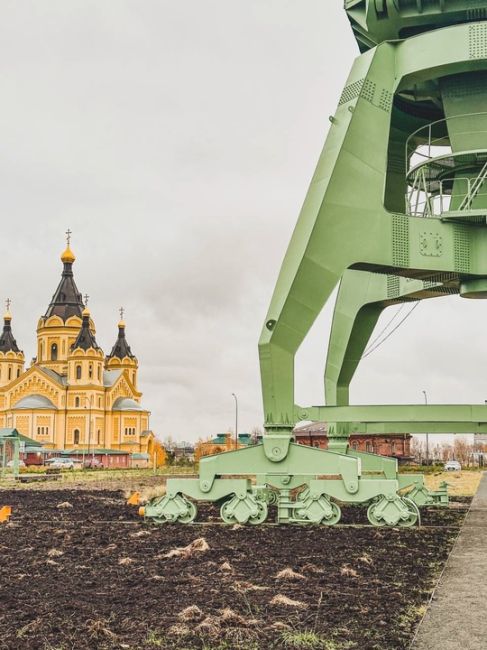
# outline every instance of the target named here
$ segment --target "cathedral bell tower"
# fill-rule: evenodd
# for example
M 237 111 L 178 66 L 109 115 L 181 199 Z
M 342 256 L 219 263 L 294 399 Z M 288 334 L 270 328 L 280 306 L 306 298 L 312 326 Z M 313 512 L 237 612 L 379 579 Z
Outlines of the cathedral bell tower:
M 0 336 L 0 386 L 5 386 L 20 376 L 24 370 L 24 353 L 19 349 L 16 341 L 13 335 L 11 326 L 12 316 L 10 312 L 10 299 L 6 301 L 7 308 L 4 317 L 4 321 L 3 330 Z
M 82 323 L 82 314 L 84 306 L 81 294 L 76 285 L 73 273 L 73 265 L 76 258 L 70 247 L 71 230 L 67 230 L 67 246 L 61 256 L 63 267 L 61 279 L 44 316 L 39 319 L 37 330 L 37 355 L 36 364 L 53 370 L 60 374 L 65 374 L 67 370 L 67 361 L 70 349 L 76 339 Z M 91 323 L 93 331 L 95 326 Z
M 82 313 L 82 324 L 77 336 L 69 351 L 68 360 L 68 381 L 70 386 L 103 386 L 103 373 L 104 355 L 102 350 L 96 341 L 92 327 L 92 323 L 89 310 L 86 306 Z
M 137 382 L 138 360 L 132 352 L 127 340 L 125 332 L 126 326 L 124 319 L 124 309 L 120 308 L 120 320 L 118 324 L 118 337 L 110 353 L 106 359 L 106 370 L 115 370 L 119 369 L 127 372 L 129 378 L 135 389 L 137 389 Z

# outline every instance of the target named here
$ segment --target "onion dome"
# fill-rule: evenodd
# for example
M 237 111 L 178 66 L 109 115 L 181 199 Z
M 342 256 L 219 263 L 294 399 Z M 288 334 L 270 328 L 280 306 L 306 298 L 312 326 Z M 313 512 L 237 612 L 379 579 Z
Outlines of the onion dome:
M 110 353 L 107 357 L 107 359 L 113 358 L 115 357 L 121 360 L 127 357 L 135 360 L 135 356 L 132 352 L 125 335 L 125 323 L 123 319 L 121 319 L 118 324 L 118 337 Z
M 87 307 L 82 310 L 82 326 L 74 343 L 71 347 L 71 350 L 80 349 L 87 350 L 90 348 L 97 350 L 101 350 L 97 343 L 94 335 L 90 328 L 90 312 Z
M 10 312 L 8 308 L 4 315 L 4 323 L 3 330 L 0 337 L 0 352 L 7 353 L 5 352 L 12 351 L 18 353 L 20 352 L 15 339 L 12 332 L 11 323 L 12 317 Z
M 54 315 L 59 316 L 65 322 L 69 317 L 74 316 L 82 317 L 83 303 L 82 296 L 77 287 L 74 279 L 72 266 L 76 258 L 70 247 L 68 236 L 68 243 L 66 248 L 61 257 L 63 264 L 63 270 L 61 280 L 52 298 L 48 308 L 45 314 L 46 319 Z
M 69 263 L 69 264 L 73 264 L 76 258 L 69 245 L 68 245 L 65 250 L 62 254 L 61 256 L 61 260 L 64 264 Z

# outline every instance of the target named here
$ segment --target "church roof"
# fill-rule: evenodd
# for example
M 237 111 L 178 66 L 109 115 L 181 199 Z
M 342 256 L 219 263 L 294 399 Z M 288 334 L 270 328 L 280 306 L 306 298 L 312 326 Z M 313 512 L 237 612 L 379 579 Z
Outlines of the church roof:
M 109 359 L 116 357 L 121 360 L 126 357 L 133 358 L 134 360 L 135 356 L 132 352 L 125 335 L 125 323 L 122 321 L 120 321 L 118 327 L 118 337 L 110 353 L 107 358 Z
M 139 403 L 132 399 L 127 397 L 120 397 L 115 400 L 113 405 L 112 410 L 125 411 L 135 411 L 133 410 L 141 411 L 145 410 Z
M 66 386 L 67 382 L 67 377 L 64 375 L 62 375 L 50 368 L 42 366 L 35 366 L 41 371 L 46 374 L 52 379 L 61 385 Z
M 11 317 L 8 311 L 4 318 L 4 323 L 3 330 L 0 336 L 0 351 L 5 353 L 9 351 L 12 351 L 17 353 L 20 352 L 15 339 L 12 332 L 11 325 Z
M 53 296 L 45 314 L 45 319 L 55 315 L 59 316 L 65 322 L 69 317 L 74 316 L 82 317 L 83 303 L 81 294 L 78 289 L 75 282 L 72 268 L 75 259 L 73 254 L 67 256 L 66 251 L 62 254 L 63 270 L 61 280 Z
M 13 407 L 13 409 L 58 409 L 47 397 L 41 395 L 37 395 L 33 394 L 25 397 L 18 401 Z
M 75 341 L 71 347 L 72 350 L 79 349 L 87 350 L 90 348 L 97 350 L 101 349 L 100 348 L 97 343 L 94 335 L 90 328 L 90 313 L 88 309 L 84 309 L 82 316 L 82 325 L 77 337 Z
M 103 375 L 103 383 L 105 387 L 109 387 L 113 386 L 122 373 L 122 370 L 118 369 L 113 370 L 104 370 Z

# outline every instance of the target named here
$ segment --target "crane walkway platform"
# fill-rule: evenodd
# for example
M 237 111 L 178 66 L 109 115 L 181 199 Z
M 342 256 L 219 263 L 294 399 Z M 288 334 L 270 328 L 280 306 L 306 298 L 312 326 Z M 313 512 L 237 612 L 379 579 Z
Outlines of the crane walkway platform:
M 470 509 L 436 590 L 435 595 L 419 629 L 410 650 L 485 650 L 487 646 L 487 619 L 485 607 L 487 600 L 487 473 L 484 473 Z

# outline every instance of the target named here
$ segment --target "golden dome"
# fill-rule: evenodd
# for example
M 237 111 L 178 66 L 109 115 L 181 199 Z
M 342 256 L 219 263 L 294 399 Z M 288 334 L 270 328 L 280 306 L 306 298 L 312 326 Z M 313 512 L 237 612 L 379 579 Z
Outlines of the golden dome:
M 90 309 L 89 311 L 88 307 L 85 307 L 82 312 L 82 316 L 84 317 L 86 316 L 90 316 Z
M 10 321 L 12 320 L 12 316 L 8 308 L 4 314 L 4 320 L 6 321 Z
M 126 326 L 125 321 L 123 319 L 118 322 L 118 328 L 125 328 Z
M 61 261 L 64 263 L 72 263 L 76 260 L 75 256 L 70 247 L 69 244 L 68 244 L 64 252 L 62 253 L 61 257 Z

